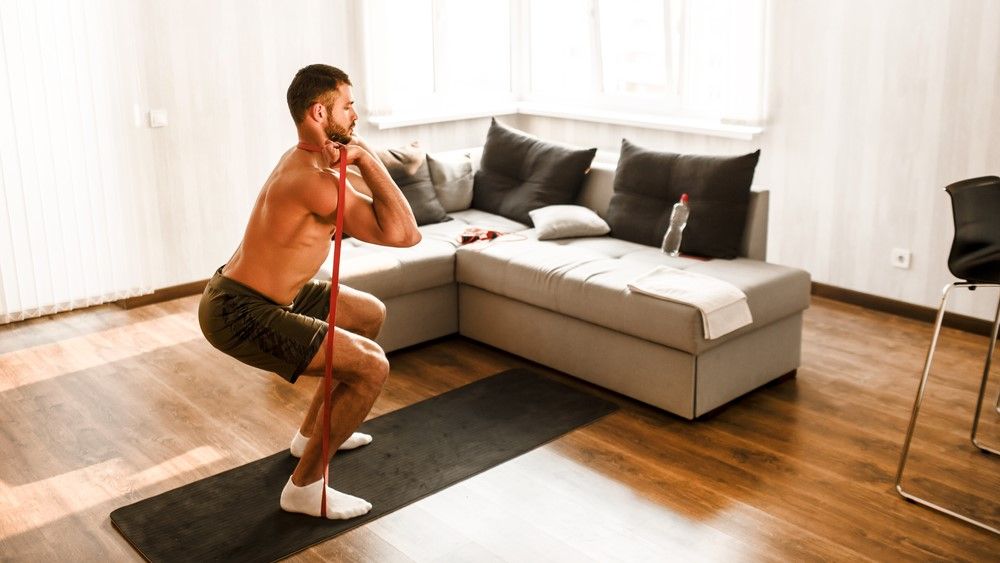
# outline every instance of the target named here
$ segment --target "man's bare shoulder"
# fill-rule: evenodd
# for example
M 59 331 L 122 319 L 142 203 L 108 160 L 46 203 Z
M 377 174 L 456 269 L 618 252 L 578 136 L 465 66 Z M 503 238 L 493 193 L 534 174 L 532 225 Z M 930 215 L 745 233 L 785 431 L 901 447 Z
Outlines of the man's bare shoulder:
M 299 202 L 312 212 L 321 215 L 327 215 L 335 211 L 337 202 L 337 176 L 329 170 L 323 170 L 313 166 L 291 167 L 274 179 L 271 197 Z
M 270 180 L 269 184 L 284 193 L 293 193 L 306 191 L 314 189 L 324 189 L 336 180 L 330 171 L 321 169 L 311 164 L 294 161 L 286 158 L 281 163 L 275 173 Z

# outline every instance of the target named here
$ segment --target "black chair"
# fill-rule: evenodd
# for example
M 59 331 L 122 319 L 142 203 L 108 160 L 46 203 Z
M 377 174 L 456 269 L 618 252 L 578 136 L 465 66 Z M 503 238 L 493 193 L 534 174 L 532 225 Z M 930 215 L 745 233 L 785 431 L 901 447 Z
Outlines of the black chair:
M 948 267 L 952 274 L 961 280 L 945 286 L 938 311 L 931 341 L 901 454 L 895 485 L 899 494 L 905 498 L 998 534 L 1000 529 L 918 497 L 903 490 L 902 479 L 920 407 L 928 380 L 933 356 L 937 343 L 950 290 L 960 286 L 974 291 L 977 287 L 1000 287 L 1000 176 L 987 176 L 953 183 L 945 188 L 951 199 L 955 229 L 955 233 L 948 261 Z M 1000 321 L 1000 298 L 997 307 L 971 431 L 971 443 L 985 453 L 1000 455 L 1000 451 L 981 443 L 976 436 Z M 993 409 L 1000 413 L 1000 395 Z

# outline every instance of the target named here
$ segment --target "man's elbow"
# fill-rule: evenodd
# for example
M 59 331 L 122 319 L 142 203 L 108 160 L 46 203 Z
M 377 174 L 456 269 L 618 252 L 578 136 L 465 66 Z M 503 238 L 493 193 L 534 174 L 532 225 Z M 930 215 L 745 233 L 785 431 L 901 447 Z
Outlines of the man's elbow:
M 422 235 L 419 230 L 415 229 L 406 233 L 402 236 L 392 241 L 393 242 L 392 246 L 403 247 L 412 247 L 419 243 L 422 239 Z

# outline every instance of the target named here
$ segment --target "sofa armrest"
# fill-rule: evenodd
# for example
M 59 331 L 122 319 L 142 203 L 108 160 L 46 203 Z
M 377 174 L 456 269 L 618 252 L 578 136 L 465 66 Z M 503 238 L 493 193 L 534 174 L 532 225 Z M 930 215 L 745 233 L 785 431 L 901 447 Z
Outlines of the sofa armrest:
M 750 196 L 748 215 L 741 246 L 740 255 L 749 258 L 766 262 L 769 204 L 769 190 L 756 191 L 752 189 Z

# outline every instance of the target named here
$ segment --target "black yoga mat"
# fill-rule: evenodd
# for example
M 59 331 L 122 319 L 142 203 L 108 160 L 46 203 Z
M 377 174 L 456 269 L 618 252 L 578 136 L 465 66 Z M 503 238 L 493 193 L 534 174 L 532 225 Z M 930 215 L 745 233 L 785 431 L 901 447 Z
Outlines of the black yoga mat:
M 144 558 L 153 561 L 276 561 L 400 508 L 533 449 L 616 410 L 617 405 L 521 368 L 506 371 L 365 422 L 359 430 L 374 435 L 373 444 L 334 455 L 330 470 L 332 487 L 370 501 L 374 508 L 366 515 L 342 522 L 283 512 L 279 506 L 280 493 L 297 462 L 286 450 L 251 463 L 112 511 L 111 522 Z

